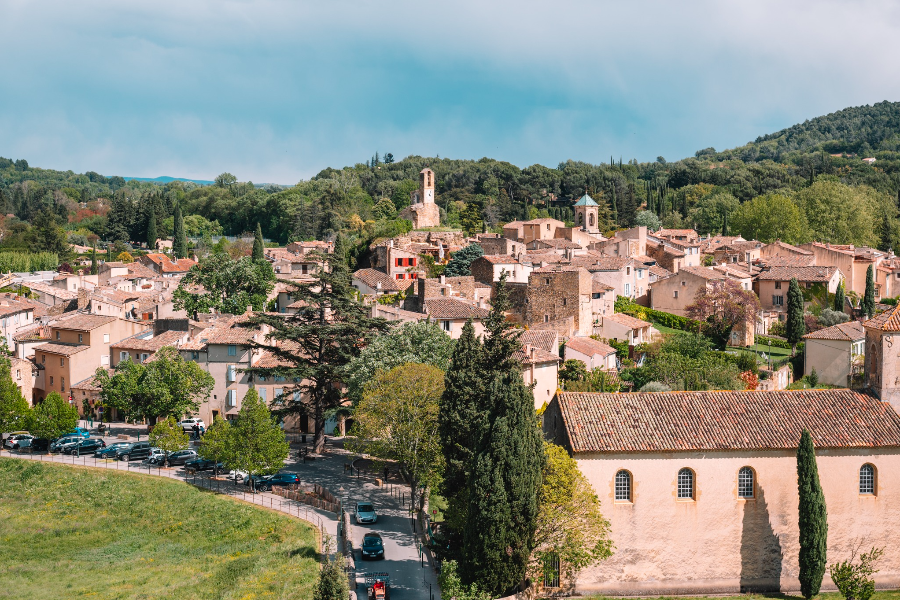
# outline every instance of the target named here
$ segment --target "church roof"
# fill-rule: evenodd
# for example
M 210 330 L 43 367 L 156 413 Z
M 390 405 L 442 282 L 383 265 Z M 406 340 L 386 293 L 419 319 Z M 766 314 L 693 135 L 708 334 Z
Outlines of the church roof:
M 808 429 L 817 448 L 853 448 L 900 447 L 900 417 L 891 406 L 870 395 L 846 389 L 824 390 L 772 391 L 727 391 L 636 393 L 623 394 L 559 392 L 554 400 L 558 404 L 568 444 L 573 452 L 650 452 L 760 450 L 796 450 L 803 429 Z
M 599 206 L 587 193 L 576 202 L 574 206 Z

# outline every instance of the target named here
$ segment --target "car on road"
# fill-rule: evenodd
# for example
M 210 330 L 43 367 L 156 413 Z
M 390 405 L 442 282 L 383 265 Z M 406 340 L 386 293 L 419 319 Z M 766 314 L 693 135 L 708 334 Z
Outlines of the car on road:
M 18 434 L 10 435 L 6 440 L 4 444 L 6 448 L 11 449 L 18 449 L 21 447 L 21 443 L 26 440 L 31 440 L 34 436 L 27 433 L 20 433 Z
M 84 454 L 93 453 L 98 450 L 105 448 L 106 444 L 104 440 L 97 438 L 89 438 L 87 439 L 82 439 L 65 445 L 61 447 L 61 452 L 65 454 L 74 454 L 72 453 Z
M 370 502 L 360 502 L 356 504 L 355 519 L 357 524 L 372 523 L 377 523 L 377 514 L 372 503 Z
M 189 461 L 197 458 L 197 452 L 191 449 L 187 449 L 169 453 L 167 458 L 165 452 L 155 455 L 151 460 L 152 464 L 164 465 L 168 462 L 168 466 L 173 466 L 182 465 Z
M 44 438 L 23 439 L 19 444 L 18 451 L 40 452 L 47 451 L 51 440 Z
M 129 442 L 115 442 L 95 452 L 95 458 L 115 459 L 119 450 L 127 446 L 131 446 Z
M 189 418 L 178 423 L 182 428 L 184 432 L 189 432 L 193 430 L 194 425 L 205 429 L 205 425 L 202 419 L 198 418 Z
M 300 483 L 299 476 L 294 473 L 277 473 L 277 474 L 265 476 L 253 476 L 253 481 L 255 489 L 262 491 L 271 491 L 272 487 L 287 486 Z
M 143 459 L 148 457 L 150 453 L 150 446 L 149 442 L 135 442 L 122 447 L 115 452 L 115 459 L 127 462 L 133 459 Z
M 368 558 L 375 559 L 380 558 L 384 558 L 384 547 L 382 538 L 378 533 L 370 532 L 364 535 L 361 548 L 361 558 L 364 560 Z
M 74 429 L 63 435 L 76 435 L 86 439 L 90 437 L 90 433 L 87 429 L 79 427 L 75 427 Z
M 84 439 L 80 435 L 74 434 L 67 434 L 59 438 L 58 438 L 50 443 L 48 448 L 51 453 L 60 452 L 62 447 L 68 444 Z
M 229 474 L 229 479 L 232 479 L 235 483 L 240 482 L 246 485 L 248 484 L 249 477 L 249 473 L 245 471 L 237 470 L 232 470 Z
M 184 465 L 186 472 L 193 473 L 201 471 L 214 470 L 224 473 L 228 473 L 228 470 L 222 462 L 217 462 L 210 460 L 199 458 L 194 458 L 196 459 L 186 461 Z

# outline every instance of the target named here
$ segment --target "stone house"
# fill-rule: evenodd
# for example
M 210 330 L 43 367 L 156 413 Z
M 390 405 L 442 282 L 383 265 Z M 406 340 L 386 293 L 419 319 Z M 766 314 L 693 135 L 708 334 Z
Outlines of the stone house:
M 891 269 L 881 267 L 881 263 L 889 258 L 889 254 L 874 249 L 849 245 L 838 245 L 813 242 L 800 247 L 813 253 L 815 260 L 814 265 L 835 267 L 842 273 L 846 292 L 854 292 L 861 298 L 865 292 L 866 275 L 869 265 L 873 266 L 876 301 L 889 296 L 893 293 L 891 275 Z
M 760 392 L 676 392 L 620 394 L 558 393 L 543 415 L 544 436 L 567 449 L 601 500 L 616 550 L 612 557 L 582 571 L 567 591 L 568 595 L 641 596 L 793 592 L 798 590 L 799 548 L 796 449 L 803 429 L 811 431 L 817 452 L 818 471 L 828 510 L 828 563 L 848 559 L 861 540 L 868 546 L 886 548 L 875 580 L 880 589 L 900 586 L 900 552 L 893 540 L 894 526 L 900 524 L 900 505 L 891 501 L 900 486 L 900 418 L 892 405 L 868 394 L 844 389 Z M 835 589 L 826 575 L 822 591 Z
M 518 241 L 518 227 L 513 227 L 511 231 L 516 230 L 516 236 L 514 239 L 496 234 L 482 234 L 478 236 L 478 243 L 482 248 L 485 256 L 497 255 L 518 256 L 526 252 L 525 244 Z M 507 225 L 514 225 L 512 223 Z
M 558 369 L 560 360 L 558 350 L 558 333 L 551 330 L 542 331 L 536 330 L 529 330 L 521 333 L 520 338 L 522 349 L 513 354 L 513 358 L 520 361 L 523 366 L 522 374 L 525 385 L 529 386 L 533 385 L 535 409 L 539 409 L 548 404 L 556 393 L 558 388 Z
M 167 278 L 178 277 L 185 275 L 193 266 L 197 264 L 194 260 L 186 258 L 180 259 L 175 259 L 167 255 L 159 253 L 151 253 L 137 258 L 137 261 L 147 267 L 159 276 Z
M 655 310 L 663 311 L 681 316 L 687 316 L 687 307 L 694 303 L 697 295 L 700 291 L 706 289 L 712 281 L 724 281 L 727 276 L 723 273 L 708 267 L 684 267 L 673 275 L 664 279 L 660 279 L 650 285 L 650 307 Z
M 592 311 L 594 322 L 598 323 L 604 316 L 613 314 L 616 296 L 614 288 L 604 283 L 592 279 Z
M 357 270 L 352 276 L 352 285 L 361 294 L 365 296 L 380 296 L 384 294 L 393 294 L 405 289 L 412 284 L 412 280 L 398 280 L 379 270 L 370 268 Z
M 461 336 L 463 328 L 468 320 L 472 320 L 476 335 L 481 335 L 484 331 L 483 320 L 487 318 L 490 312 L 488 309 L 457 298 L 443 297 L 436 297 L 424 299 L 424 312 L 430 320 L 437 323 L 441 329 L 453 339 L 457 339 Z
M 28 282 L 24 285 L 37 297 L 37 301 L 49 307 L 57 308 L 63 312 L 73 310 L 77 307 L 78 292 L 60 288 L 40 282 Z
M 566 341 L 564 359 L 568 360 L 572 359 L 581 361 L 589 371 L 596 369 L 607 370 L 616 370 L 616 349 L 604 343 L 589 337 L 573 337 Z
M 754 240 L 752 241 L 745 241 L 735 242 L 718 247 L 713 253 L 714 260 L 716 264 L 741 265 L 747 268 L 761 258 L 763 243 Z
M 590 264 L 586 262 L 581 264 L 590 271 L 594 280 L 613 288 L 616 295 L 633 299 L 646 293 L 650 286 L 649 281 L 649 267 L 631 257 L 604 257 L 591 259 Z
M 15 357 L 10 357 L 10 368 L 12 380 L 19 388 L 23 397 L 33 406 L 34 402 L 34 395 L 33 390 L 38 372 L 38 368 L 32 361 Z
M 764 263 L 781 266 L 812 266 L 815 262 L 815 256 L 812 251 L 776 240 L 775 242 L 763 246 L 760 252 L 760 260 Z M 773 259 L 781 259 L 773 262 L 769 262 Z
M 540 218 L 522 223 L 522 237 L 521 241 L 526 244 L 535 240 L 543 240 L 552 239 L 557 237 L 557 229 L 561 229 L 565 228 L 565 223 L 552 218 Z
M 386 273 L 393 279 L 399 280 L 418 279 L 425 276 L 424 270 L 421 266 L 419 253 L 408 248 L 400 248 L 395 245 L 395 240 L 391 239 L 381 243 L 374 247 L 373 260 L 373 267 Z
M 529 327 L 552 328 L 565 337 L 578 334 L 589 335 L 593 332 L 593 317 L 592 282 L 591 275 L 585 268 L 554 265 L 536 269 L 531 273 L 525 295 L 524 321 Z
M 668 229 L 662 228 L 653 233 L 654 237 L 670 241 L 687 242 L 698 242 L 700 238 L 697 232 L 693 229 Z
M 850 321 L 816 331 L 802 336 L 805 342 L 804 363 L 804 373 L 809 374 L 814 368 L 821 383 L 842 387 L 849 387 L 851 374 L 856 366 L 860 367 L 865 355 L 865 329 L 862 324 L 856 321 Z
M 0 335 L 5 342 L 8 349 L 12 351 L 15 347 L 15 336 L 22 330 L 31 327 L 35 322 L 35 304 L 22 297 L 8 293 L 0 296 Z
M 595 329 L 600 336 L 609 339 L 614 339 L 627 342 L 631 346 L 635 346 L 639 344 L 651 341 L 653 328 L 650 323 L 623 313 L 615 313 L 601 319 L 600 327 Z
M 587 250 L 581 244 L 564 239 L 556 238 L 548 239 L 534 240 L 525 245 L 528 251 L 552 253 L 553 252 L 567 257 L 583 255 Z
M 523 264 L 515 257 L 508 255 L 486 255 L 473 260 L 470 269 L 475 281 L 490 285 L 500 280 L 501 273 L 506 272 L 507 276 L 506 282 L 526 283 L 533 269 L 532 264 Z
M 791 279 L 796 278 L 802 289 L 813 291 L 817 289 L 830 294 L 834 294 L 843 279 L 842 271 L 835 266 L 779 267 L 766 267 L 758 274 L 755 284 L 755 290 L 760 300 L 762 310 L 783 313 L 787 310 L 787 293 Z

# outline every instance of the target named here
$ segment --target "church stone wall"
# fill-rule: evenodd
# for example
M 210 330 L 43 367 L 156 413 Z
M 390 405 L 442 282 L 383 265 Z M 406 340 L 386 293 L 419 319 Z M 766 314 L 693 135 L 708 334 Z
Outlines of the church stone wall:
M 581 572 L 575 587 L 576 594 L 637 595 L 693 594 L 727 594 L 750 591 L 798 591 L 798 500 L 795 451 L 579 454 L 574 457 L 601 500 L 601 513 L 609 520 L 615 548 L 613 557 Z M 900 525 L 900 497 L 895 493 L 900 487 L 900 448 L 817 450 L 817 463 L 828 511 L 828 564 L 847 559 L 860 542 L 863 548 L 883 547 L 885 552 L 874 580 L 879 588 L 900 586 L 900 546 L 894 539 Z M 745 500 L 737 497 L 737 472 L 746 465 L 756 470 L 756 499 Z M 633 502 L 614 501 L 614 476 L 619 469 L 626 469 L 633 475 Z M 695 500 L 677 500 L 676 483 L 678 471 L 686 466 L 695 472 Z M 876 495 L 859 495 L 858 469 L 868 462 L 876 467 Z M 836 589 L 826 572 L 822 590 Z

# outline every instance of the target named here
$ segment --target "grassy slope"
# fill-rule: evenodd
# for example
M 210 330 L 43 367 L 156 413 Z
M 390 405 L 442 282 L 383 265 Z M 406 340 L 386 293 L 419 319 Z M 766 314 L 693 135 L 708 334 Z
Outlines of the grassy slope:
M 757 594 L 747 594 L 731 596 L 706 596 L 690 597 L 686 596 L 666 597 L 660 597 L 654 600 L 707 600 L 711 599 L 718 600 L 804 600 L 802 596 L 774 593 L 765 595 Z M 877 591 L 873 596 L 871 600 L 896 600 L 900 599 L 900 591 L 895 590 Z M 828 593 L 823 593 L 815 597 L 820 600 L 843 600 L 841 595 L 836 592 L 830 592 Z M 581 599 L 584 600 L 611 600 L 604 596 L 592 596 Z M 826 572 L 825 577 L 827 581 L 828 576 Z
M 291 599 L 310 598 L 317 571 L 314 529 L 294 519 L 196 489 L 181 482 L 144 476 L 0 458 L 0 596 L 35 599 L 91 598 L 244 599 L 268 598 Z

